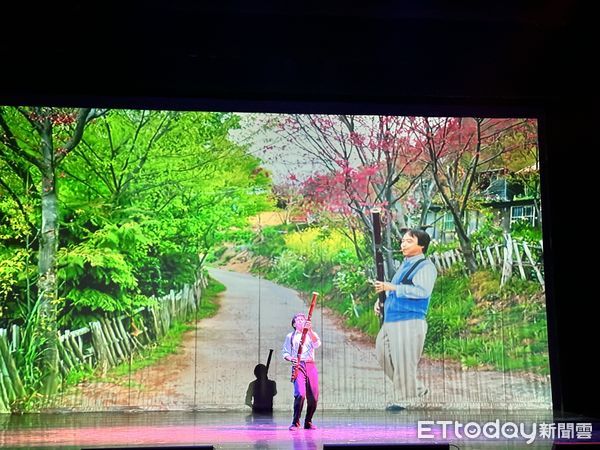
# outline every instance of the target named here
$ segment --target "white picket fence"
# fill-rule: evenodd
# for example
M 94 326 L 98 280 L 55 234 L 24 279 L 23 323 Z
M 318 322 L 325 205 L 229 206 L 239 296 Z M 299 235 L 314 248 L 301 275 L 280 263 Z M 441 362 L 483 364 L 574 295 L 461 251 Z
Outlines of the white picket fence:
M 499 243 L 486 247 L 477 246 L 473 248 L 478 266 L 502 272 L 501 287 L 516 273 L 522 279 L 536 279 L 544 289 L 543 262 L 542 258 L 543 242 L 539 240 L 539 246 L 529 244 L 524 241 L 515 240 L 509 235 L 505 235 L 504 243 Z M 433 253 L 430 258 L 436 266 L 439 272 L 443 272 L 458 263 L 464 263 L 464 255 L 458 248 L 442 252 Z

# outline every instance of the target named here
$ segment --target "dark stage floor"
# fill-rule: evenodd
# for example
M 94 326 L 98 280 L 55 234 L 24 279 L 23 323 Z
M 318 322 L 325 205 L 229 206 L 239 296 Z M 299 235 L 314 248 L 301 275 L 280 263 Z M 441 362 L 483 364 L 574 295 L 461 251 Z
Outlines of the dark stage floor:
M 254 416 L 241 412 L 124 412 L 41 414 L 20 416 L 0 415 L 0 448 L 24 448 L 65 449 L 135 447 L 193 446 L 212 445 L 218 449 L 283 449 L 306 450 L 320 449 L 329 444 L 369 444 L 450 443 L 458 449 L 501 448 L 552 448 L 552 439 L 544 438 L 544 431 L 553 432 L 551 423 L 555 422 L 554 435 L 575 443 L 600 442 L 600 422 L 578 417 L 554 417 L 551 411 L 523 411 L 516 413 L 487 411 L 483 413 L 436 411 L 318 411 L 314 421 L 318 429 L 289 431 L 290 415 L 286 412 L 276 412 L 272 417 Z M 523 432 L 511 428 L 511 423 L 523 427 Z

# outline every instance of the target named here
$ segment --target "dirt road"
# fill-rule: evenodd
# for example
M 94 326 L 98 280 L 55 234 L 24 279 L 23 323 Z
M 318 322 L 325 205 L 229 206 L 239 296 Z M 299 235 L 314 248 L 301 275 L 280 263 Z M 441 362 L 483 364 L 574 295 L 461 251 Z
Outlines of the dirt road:
M 274 407 L 281 410 L 290 410 L 293 387 L 289 381 L 290 366 L 281 359 L 281 347 L 285 336 L 291 329 L 290 320 L 294 313 L 307 310 L 306 302 L 295 291 L 249 274 L 210 268 L 210 275 L 223 283 L 227 289 L 222 295 L 220 311 L 214 317 L 199 321 L 194 329 L 186 334 L 180 352 L 169 356 L 152 366 L 138 371 L 120 385 L 113 383 L 82 384 L 75 393 L 62 397 L 63 408 L 79 410 L 120 409 L 164 410 L 185 409 L 244 409 L 244 398 L 248 383 L 254 379 L 253 368 L 259 362 L 265 363 L 270 349 L 274 351 L 268 377 L 277 381 L 278 394 L 275 398 Z M 375 358 L 373 343 L 358 333 L 344 330 L 338 319 L 318 305 L 313 316 L 313 326 L 322 338 L 323 346 L 315 352 L 320 371 L 321 391 L 321 407 L 333 409 L 382 408 L 393 398 L 392 386 L 385 378 Z M 418 407 L 430 409 L 551 409 L 549 382 L 525 378 L 514 374 L 489 371 L 463 370 L 458 364 L 441 361 L 430 361 L 424 358 L 420 368 L 421 377 L 429 387 L 430 392 Z M 130 381 L 131 390 L 122 384 Z

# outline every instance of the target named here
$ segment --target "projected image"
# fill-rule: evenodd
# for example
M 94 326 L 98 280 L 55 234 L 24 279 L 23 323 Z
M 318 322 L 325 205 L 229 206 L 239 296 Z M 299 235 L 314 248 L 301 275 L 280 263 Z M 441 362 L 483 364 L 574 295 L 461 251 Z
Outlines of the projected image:
M 537 121 L 520 118 L 429 117 L 244 113 L 0 106 L 0 386 L 0 412 L 142 410 L 241 410 L 251 412 L 291 411 L 294 404 L 293 374 L 308 386 L 308 409 L 551 409 L 544 275 Z

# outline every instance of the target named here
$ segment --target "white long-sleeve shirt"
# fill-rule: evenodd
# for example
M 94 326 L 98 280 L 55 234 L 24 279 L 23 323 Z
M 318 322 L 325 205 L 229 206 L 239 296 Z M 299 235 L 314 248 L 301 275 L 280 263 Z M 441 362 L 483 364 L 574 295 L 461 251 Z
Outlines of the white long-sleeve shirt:
M 288 333 L 282 347 L 282 355 L 284 359 L 297 357 L 299 344 L 301 339 L 302 333 L 295 330 L 292 332 Z M 317 333 L 313 331 L 314 337 L 317 339 L 311 339 L 310 331 L 309 333 L 308 331 L 302 348 L 301 361 L 314 361 L 314 350 L 321 346 L 321 341 Z

